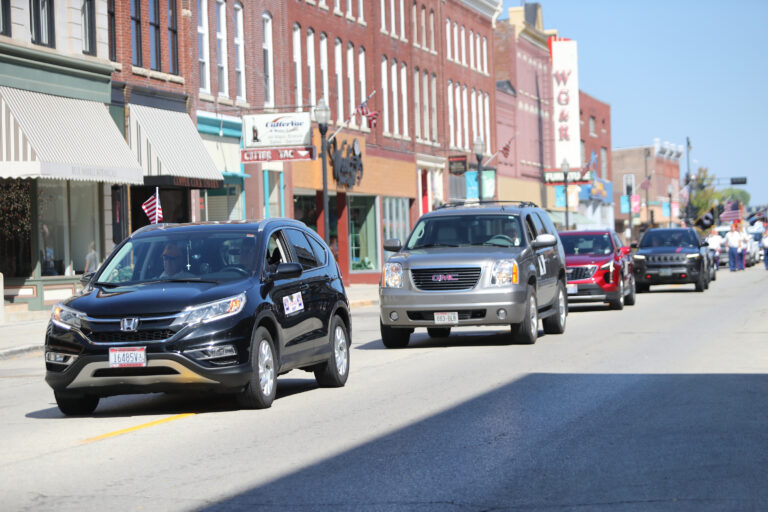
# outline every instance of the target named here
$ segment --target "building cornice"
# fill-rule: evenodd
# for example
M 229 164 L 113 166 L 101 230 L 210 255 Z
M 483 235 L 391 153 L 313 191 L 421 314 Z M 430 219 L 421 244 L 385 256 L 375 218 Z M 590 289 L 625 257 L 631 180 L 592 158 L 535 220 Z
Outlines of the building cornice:
M 500 0 L 460 0 L 462 4 L 476 11 L 494 21 L 495 19 L 501 11 L 502 1 Z

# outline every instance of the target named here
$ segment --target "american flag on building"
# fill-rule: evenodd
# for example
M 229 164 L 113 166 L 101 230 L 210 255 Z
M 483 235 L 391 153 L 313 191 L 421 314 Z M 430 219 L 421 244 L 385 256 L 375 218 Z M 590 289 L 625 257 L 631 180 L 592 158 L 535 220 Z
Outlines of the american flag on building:
M 720 215 L 720 221 L 724 223 L 729 222 L 740 220 L 741 216 L 740 206 L 740 202 L 736 200 L 730 200 L 725 203 L 723 211 Z
M 159 197 L 159 191 L 156 190 L 156 193 L 154 194 L 142 204 L 142 208 L 147 215 L 151 224 L 155 224 L 163 221 L 163 215 Z
M 365 117 L 368 121 L 370 128 L 375 128 L 379 114 L 377 111 L 369 111 L 367 104 L 369 100 L 375 92 L 374 90 L 363 102 L 359 104 L 356 110 L 356 113 L 358 116 Z M 362 124 L 362 118 L 361 121 Z

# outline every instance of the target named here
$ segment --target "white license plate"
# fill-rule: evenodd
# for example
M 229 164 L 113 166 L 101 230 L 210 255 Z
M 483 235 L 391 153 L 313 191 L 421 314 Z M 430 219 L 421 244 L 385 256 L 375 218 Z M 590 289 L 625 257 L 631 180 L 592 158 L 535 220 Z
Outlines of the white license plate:
M 567 290 L 567 294 L 574 294 L 578 293 L 578 284 L 567 284 L 566 287 Z
M 434 312 L 434 322 L 437 324 L 458 324 L 458 312 Z
M 663 268 L 659 270 L 659 275 L 662 276 L 671 276 L 672 274 L 672 269 L 667 268 Z
M 146 347 L 122 347 L 118 348 L 110 348 L 109 353 L 109 362 L 111 368 L 142 367 L 146 367 Z

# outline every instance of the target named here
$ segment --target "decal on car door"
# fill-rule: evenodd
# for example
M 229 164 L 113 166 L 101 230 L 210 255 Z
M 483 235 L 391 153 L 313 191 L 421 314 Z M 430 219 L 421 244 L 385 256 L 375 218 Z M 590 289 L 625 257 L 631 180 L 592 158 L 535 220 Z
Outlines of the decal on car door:
M 546 274 L 546 263 L 545 259 L 543 255 L 539 255 L 538 258 L 538 263 L 540 276 L 545 276 Z
M 302 296 L 302 292 L 298 292 L 288 296 L 284 296 L 283 299 L 284 310 L 286 315 L 299 311 L 303 310 L 304 308 L 303 300 Z

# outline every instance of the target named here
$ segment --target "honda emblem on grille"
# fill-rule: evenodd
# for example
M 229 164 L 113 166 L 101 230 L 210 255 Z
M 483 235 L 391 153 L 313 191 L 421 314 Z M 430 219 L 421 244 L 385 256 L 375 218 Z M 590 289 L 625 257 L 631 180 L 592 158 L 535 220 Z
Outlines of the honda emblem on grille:
M 136 332 L 139 324 L 139 318 L 135 317 L 127 317 L 121 319 L 120 327 L 121 331 L 130 332 Z
M 459 279 L 458 274 L 433 274 L 431 278 L 433 282 L 439 282 L 458 281 Z

